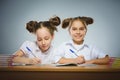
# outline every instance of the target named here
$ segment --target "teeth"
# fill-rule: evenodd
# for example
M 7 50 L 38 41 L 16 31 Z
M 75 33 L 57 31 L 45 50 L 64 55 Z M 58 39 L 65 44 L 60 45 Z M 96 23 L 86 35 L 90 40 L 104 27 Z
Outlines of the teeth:
M 82 36 L 74 36 L 78 38 Z

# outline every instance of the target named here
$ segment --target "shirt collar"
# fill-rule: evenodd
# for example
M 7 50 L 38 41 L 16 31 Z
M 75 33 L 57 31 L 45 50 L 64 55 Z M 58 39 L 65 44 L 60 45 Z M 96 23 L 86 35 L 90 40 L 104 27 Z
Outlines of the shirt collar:
M 53 46 L 51 44 L 50 47 L 46 52 L 43 53 L 45 54 L 47 54 L 52 50 Z M 39 50 L 42 54 L 43 52 L 41 51 L 37 43 L 36 41 L 36 51 L 39 52 Z
M 75 44 L 74 44 L 73 40 L 71 40 L 67 42 L 66 45 L 69 45 L 73 47 L 74 48 L 75 48 Z M 85 41 L 80 45 L 82 47 L 80 49 L 85 47 L 89 47 Z

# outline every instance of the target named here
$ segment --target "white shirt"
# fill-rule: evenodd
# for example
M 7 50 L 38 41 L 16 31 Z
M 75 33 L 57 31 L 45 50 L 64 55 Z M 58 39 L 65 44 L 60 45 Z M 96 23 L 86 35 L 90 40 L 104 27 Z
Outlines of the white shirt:
M 25 41 L 20 48 L 24 52 L 25 55 L 25 57 L 28 57 L 28 58 L 34 58 L 36 56 L 37 58 L 40 58 L 41 61 L 41 64 L 49 64 L 53 62 L 52 59 L 53 59 L 53 47 L 51 45 L 50 48 L 48 49 L 49 50 L 43 53 L 41 51 L 39 48 L 36 42 L 31 42 L 31 41 Z M 32 51 L 30 52 L 26 47 L 28 47 Z M 32 53 L 34 54 L 35 56 L 32 55 Z M 33 52 L 31 53 L 31 52 Z
M 58 47 L 58 50 L 57 48 L 54 54 L 55 57 L 54 60 L 56 64 L 62 57 L 67 58 L 75 58 L 81 55 L 84 56 L 85 60 L 90 60 L 94 59 L 101 58 L 105 57 L 107 54 L 106 54 L 102 51 L 100 50 L 96 47 L 92 45 L 89 45 L 85 44 L 85 42 L 81 45 L 75 45 L 71 39 L 70 41 L 66 42 L 65 42 L 61 45 Z

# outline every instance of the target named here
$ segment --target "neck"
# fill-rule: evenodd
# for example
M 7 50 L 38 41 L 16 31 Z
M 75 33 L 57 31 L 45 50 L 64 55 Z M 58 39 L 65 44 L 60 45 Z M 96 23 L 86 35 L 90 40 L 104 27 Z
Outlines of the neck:
M 80 41 L 74 41 L 73 39 L 74 44 L 79 45 L 83 44 L 84 40 Z

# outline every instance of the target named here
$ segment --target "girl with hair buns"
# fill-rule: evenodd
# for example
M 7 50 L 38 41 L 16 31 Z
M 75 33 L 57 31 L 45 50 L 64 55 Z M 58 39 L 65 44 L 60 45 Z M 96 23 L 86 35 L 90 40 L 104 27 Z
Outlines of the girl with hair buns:
M 95 64 L 107 64 L 109 62 L 109 58 L 107 54 L 106 54 L 102 51 L 100 50 L 96 47 L 92 45 L 89 45 L 85 43 L 84 38 L 86 34 L 87 30 L 87 27 L 88 25 L 93 23 L 93 19 L 89 17 L 77 17 L 73 18 L 68 18 L 63 20 L 62 24 L 62 28 L 64 28 L 64 29 L 68 27 L 68 29 L 69 33 L 72 38 L 70 41 L 66 42 L 65 42 L 61 45 L 58 48 L 55 52 L 55 57 L 54 59 L 55 63 L 61 63 L 59 64 L 68 63 L 75 63 L 80 64 L 84 63 Z
M 54 37 L 54 31 L 57 31 L 57 28 L 56 28 L 60 23 L 61 22 L 59 17 L 55 16 L 55 17 L 49 19 L 49 21 L 43 21 L 39 22 L 35 21 L 31 21 L 26 24 L 26 29 L 31 33 L 35 34 L 36 37 L 36 41 L 33 42 L 29 41 L 25 41 L 20 48 L 20 50 L 19 50 L 15 53 L 15 57 L 13 58 L 13 62 L 16 63 L 34 64 L 48 64 L 52 63 L 53 56 L 52 58 L 53 50 L 53 45 L 52 47 L 51 43 Z

